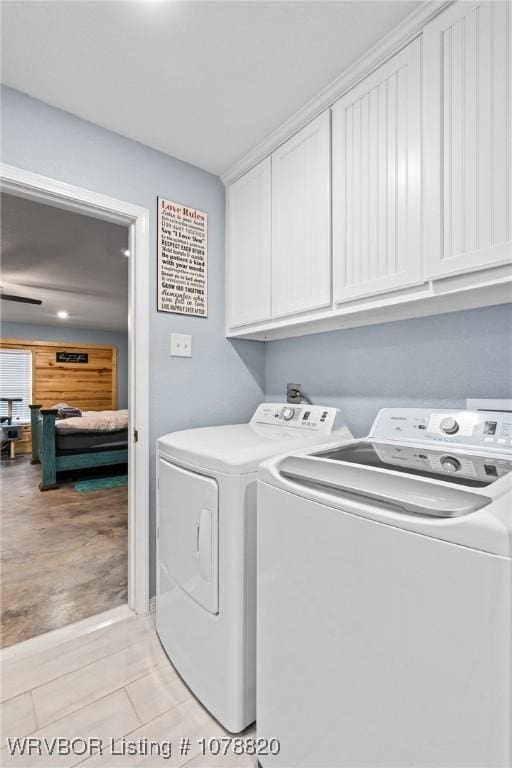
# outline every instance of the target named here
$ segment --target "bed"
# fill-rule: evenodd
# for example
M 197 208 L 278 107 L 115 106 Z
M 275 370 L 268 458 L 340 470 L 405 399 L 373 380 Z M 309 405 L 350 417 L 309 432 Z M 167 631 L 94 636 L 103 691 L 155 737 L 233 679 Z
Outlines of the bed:
M 128 411 L 84 411 L 80 416 L 58 419 L 58 408 L 45 408 L 35 404 L 30 406 L 32 437 L 32 464 L 41 463 L 42 476 L 39 486 L 41 491 L 51 490 L 58 487 L 57 473 L 64 470 L 80 469 L 128 463 Z

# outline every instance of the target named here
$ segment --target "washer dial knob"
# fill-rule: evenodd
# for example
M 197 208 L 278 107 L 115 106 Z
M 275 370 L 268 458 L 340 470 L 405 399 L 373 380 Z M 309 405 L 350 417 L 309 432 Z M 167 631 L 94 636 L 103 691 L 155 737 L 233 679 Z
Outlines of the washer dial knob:
M 444 470 L 449 473 L 455 473 L 461 469 L 461 463 L 457 458 L 449 456 L 441 458 L 441 464 Z
M 295 410 L 292 408 L 283 408 L 282 413 L 282 417 L 285 421 L 289 421 L 294 418 Z
M 449 435 L 457 433 L 459 429 L 459 425 L 457 421 L 452 417 L 445 417 L 441 422 L 440 427 L 443 432 Z

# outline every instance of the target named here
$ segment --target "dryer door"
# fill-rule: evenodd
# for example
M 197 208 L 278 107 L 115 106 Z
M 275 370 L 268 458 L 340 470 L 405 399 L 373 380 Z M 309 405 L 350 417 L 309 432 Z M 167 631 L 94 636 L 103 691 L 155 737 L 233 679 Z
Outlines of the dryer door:
M 212 614 L 218 613 L 218 487 L 215 479 L 178 467 L 160 456 L 159 463 L 159 560 L 171 579 Z

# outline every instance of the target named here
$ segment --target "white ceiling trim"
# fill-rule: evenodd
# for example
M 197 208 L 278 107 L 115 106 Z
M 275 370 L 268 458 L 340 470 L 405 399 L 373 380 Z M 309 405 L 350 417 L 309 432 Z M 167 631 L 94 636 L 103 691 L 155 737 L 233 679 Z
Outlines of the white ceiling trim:
M 421 6 L 410 14 L 366 53 L 358 59 L 307 103 L 222 175 L 221 180 L 225 186 L 230 184 L 271 153 L 319 114 L 334 104 L 340 97 L 420 34 L 425 24 L 454 2 L 454 0 L 426 0 Z

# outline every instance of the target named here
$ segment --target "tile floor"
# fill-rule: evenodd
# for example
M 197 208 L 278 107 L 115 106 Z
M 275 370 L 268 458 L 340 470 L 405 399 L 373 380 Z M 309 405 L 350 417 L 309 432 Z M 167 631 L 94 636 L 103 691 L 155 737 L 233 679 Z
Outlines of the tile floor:
M 246 756 L 202 757 L 197 739 L 229 736 L 195 699 L 170 664 L 159 643 L 150 617 L 133 617 L 22 658 L 10 658 L 2 663 L 0 712 L 2 744 L 0 763 L 2 767 L 11 765 L 58 768 L 108 766 L 186 766 L 190 768 L 256 768 L 256 759 Z M 62 756 L 44 754 L 30 757 L 11 756 L 5 739 L 26 736 L 42 738 L 64 737 L 68 739 L 103 739 L 104 755 L 77 754 Z M 120 755 L 121 745 L 141 739 L 171 742 L 171 758 L 156 755 Z M 180 755 L 179 748 L 181 738 L 190 738 L 191 748 L 187 755 Z M 254 737 L 253 727 L 244 732 L 243 737 Z M 83 746 L 76 742 L 78 752 Z
M 2 545 L 1 572 L 2 579 L 1 602 L 1 628 L 0 645 L 4 647 L 86 618 L 127 602 L 127 487 L 82 493 L 75 490 L 71 475 L 61 476 L 62 485 L 57 489 L 41 493 L 38 488 L 41 470 L 39 465 L 31 465 L 28 456 L 0 464 L 0 477 L 3 490 L 0 501 Z

